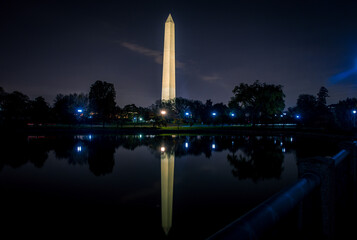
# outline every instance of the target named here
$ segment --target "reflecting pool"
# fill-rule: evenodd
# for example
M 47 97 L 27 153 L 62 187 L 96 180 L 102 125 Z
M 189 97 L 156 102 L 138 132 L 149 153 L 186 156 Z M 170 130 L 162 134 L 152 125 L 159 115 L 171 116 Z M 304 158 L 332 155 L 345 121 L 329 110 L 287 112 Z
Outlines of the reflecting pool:
M 283 188 L 293 183 L 298 177 L 296 161 L 300 158 L 316 156 L 332 156 L 338 152 L 336 140 L 289 136 L 230 136 L 196 135 L 89 135 L 14 136 L 2 137 L 0 141 L 1 158 L 0 163 L 0 183 L 2 214 L 2 230 L 16 236 L 20 235 L 49 237 L 58 236 L 114 236 L 120 239 L 136 239 L 140 238 L 161 239 L 204 239 L 217 231 Z

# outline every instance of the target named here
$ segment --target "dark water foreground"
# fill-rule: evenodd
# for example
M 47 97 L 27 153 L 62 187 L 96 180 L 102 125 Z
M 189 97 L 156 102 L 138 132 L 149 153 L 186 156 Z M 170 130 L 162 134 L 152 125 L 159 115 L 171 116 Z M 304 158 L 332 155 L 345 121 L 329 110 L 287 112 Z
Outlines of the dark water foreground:
M 297 161 L 302 158 L 317 156 L 331 156 L 338 152 L 337 140 L 298 136 L 259 136 L 169 135 L 165 136 L 153 135 L 58 135 L 41 136 L 35 135 L 2 136 L 0 140 L 0 176 L 1 230 L 3 234 L 8 233 L 15 237 L 87 237 L 98 236 L 105 239 L 111 237 L 122 239 L 204 239 L 280 190 L 297 180 Z

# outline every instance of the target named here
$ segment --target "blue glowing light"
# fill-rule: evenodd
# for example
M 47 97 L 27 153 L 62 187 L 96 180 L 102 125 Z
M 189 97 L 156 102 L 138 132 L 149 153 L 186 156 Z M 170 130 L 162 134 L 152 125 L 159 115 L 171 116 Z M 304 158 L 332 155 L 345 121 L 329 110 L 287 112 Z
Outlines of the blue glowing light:
M 77 152 L 81 152 L 82 151 L 82 147 L 81 146 L 77 146 Z
M 233 113 L 231 113 L 231 116 L 234 117 L 236 115 Z
M 355 110 L 353 110 L 352 113 L 355 114 L 356 114 L 357 111 Z
M 282 148 L 282 152 L 285 153 L 286 151 L 286 149 L 284 148 Z
M 187 141 L 185 144 L 185 148 L 188 148 L 189 145 Z
M 344 80 L 352 75 L 357 73 L 357 57 L 355 60 L 355 64 L 353 68 L 343 72 L 337 74 L 329 78 L 329 81 L 334 84 L 335 84 L 343 80 Z
M 184 114 L 187 116 L 189 116 L 189 113 L 187 112 Z
M 217 114 L 218 113 L 214 112 L 213 111 L 212 116 L 216 116 Z
M 82 113 L 83 111 L 83 109 L 77 109 L 78 114 L 79 113 Z
M 212 149 L 215 149 L 216 147 L 216 145 L 214 144 L 212 144 Z
M 92 139 L 92 135 L 90 135 L 88 137 L 90 141 Z
M 296 115 L 296 119 L 300 119 L 302 117 L 300 115 Z

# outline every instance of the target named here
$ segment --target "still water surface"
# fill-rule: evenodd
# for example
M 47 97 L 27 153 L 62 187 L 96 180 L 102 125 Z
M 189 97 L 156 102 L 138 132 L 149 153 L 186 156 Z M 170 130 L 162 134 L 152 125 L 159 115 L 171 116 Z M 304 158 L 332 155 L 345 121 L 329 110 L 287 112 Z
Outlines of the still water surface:
M 75 236 L 88 237 L 97 234 L 103 237 L 115 235 L 120 239 L 136 239 L 140 238 L 161 239 L 204 239 L 209 236 L 297 179 L 297 159 L 314 156 L 331 156 L 338 152 L 337 144 L 334 140 L 289 136 L 206 136 L 110 135 L 54 135 L 52 136 L 10 136 L 1 138 L 0 183 L 2 218 L 6 220 L 2 227 L 2 232 L 9 232 L 13 235 L 40 236 Z

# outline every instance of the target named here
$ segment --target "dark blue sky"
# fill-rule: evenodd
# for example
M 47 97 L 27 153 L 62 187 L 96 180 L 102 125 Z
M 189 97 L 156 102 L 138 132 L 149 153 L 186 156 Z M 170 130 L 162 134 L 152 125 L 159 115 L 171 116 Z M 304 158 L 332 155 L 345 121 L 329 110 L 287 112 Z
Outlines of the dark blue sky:
M 175 22 L 176 34 L 176 55 L 177 65 L 176 74 L 177 96 L 204 101 L 210 99 L 214 102 L 229 102 L 234 86 L 242 82 L 251 83 L 257 80 L 264 82 L 283 85 L 287 108 L 294 105 L 299 94 L 316 94 L 321 86 L 325 86 L 329 91 L 330 97 L 327 103 L 334 103 L 347 97 L 357 97 L 357 71 L 354 66 L 357 55 L 357 3 L 342 1 L 152 1 L 30 1 L 2 0 L 0 5 L 0 85 L 8 92 L 19 90 L 32 98 L 42 95 L 51 105 L 56 94 L 88 92 L 90 85 L 97 80 L 101 80 L 113 83 L 116 89 L 118 105 L 122 107 L 130 103 L 146 107 L 160 99 L 164 26 L 167 17 L 170 12 Z

